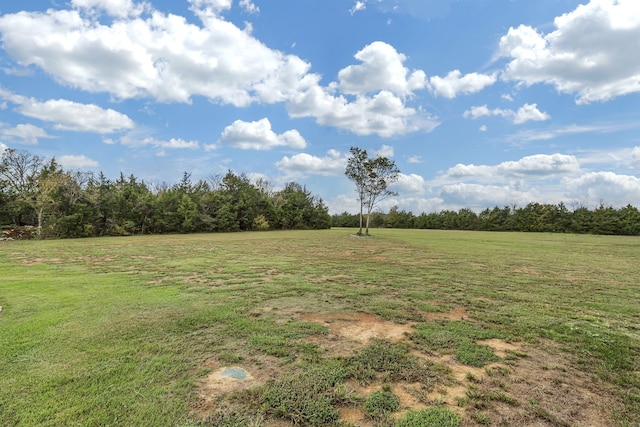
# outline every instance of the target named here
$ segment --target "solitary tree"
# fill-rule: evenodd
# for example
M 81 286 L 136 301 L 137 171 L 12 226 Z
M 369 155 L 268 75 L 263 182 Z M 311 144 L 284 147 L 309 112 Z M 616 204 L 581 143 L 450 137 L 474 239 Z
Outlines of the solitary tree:
M 394 162 L 385 157 L 377 156 L 374 158 L 370 158 L 365 150 L 355 147 L 350 147 L 350 155 L 345 171 L 345 175 L 356 185 L 356 191 L 360 205 L 360 219 L 358 235 L 362 235 L 363 221 L 363 211 L 366 211 L 367 218 L 365 235 L 369 235 L 369 221 L 371 213 L 377 203 L 386 197 L 398 194 L 388 189 L 389 185 L 397 181 L 400 173 Z

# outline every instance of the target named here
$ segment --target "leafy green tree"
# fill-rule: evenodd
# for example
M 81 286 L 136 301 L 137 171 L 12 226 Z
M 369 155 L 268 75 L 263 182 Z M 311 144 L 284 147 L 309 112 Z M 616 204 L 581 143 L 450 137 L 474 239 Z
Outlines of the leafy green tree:
M 394 162 L 385 157 L 379 156 L 372 158 L 369 157 L 366 151 L 356 147 L 350 147 L 350 156 L 345 171 L 345 175 L 356 185 L 356 191 L 360 205 L 360 221 L 358 234 L 362 236 L 363 218 L 363 213 L 365 209 L 367 218 L 365 235 L 369 235 L 369 221 L 371 213 L 377 203 L 386 197 L 398 194 L 388 189 L 389 185 L 397 181 L 399 177 L 399 170 Z
M 35 225 L 37 222 L 36 207 L 36 197 L 38 182 L 38 177 L 44 164 L 44 158 L 33 155 L 26 151 L 11 149 L 6 149 L 2 153 L 0 164 L 0 188 L 7 203 L 7 205 L 4 210 L 6 215 L 11 218 L 11 222 L 16 226 L 23 225 Z

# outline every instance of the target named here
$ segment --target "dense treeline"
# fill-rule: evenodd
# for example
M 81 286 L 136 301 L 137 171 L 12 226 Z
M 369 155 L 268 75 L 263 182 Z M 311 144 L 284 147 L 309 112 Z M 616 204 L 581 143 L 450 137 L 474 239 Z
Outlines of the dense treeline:
M 65 171 L 54 159 L 47 162 L 25 151 L 5 150 L 0 163 L 0 227 L 33 226 L 39 238 L 62 238 L 140 234 L 210 232 L 286 229 L 324 229 L 330 227 L 330 215 L 322 200 L 314 196 L 304 187 L 294 182 L 286 184 L 282 190 L 273 191 L 267 182 L 251 183 L 247 176 L 229 173 L 193 183 L 186 172 L 181 181 L 174 185 L 158 185 L 153 187 L 133 176 L 121 176 L 116 180 L 110 180 L 101 174 Z
M 388 214 L 372 213 L 371 222 L 372 227 L 459 230 L 506 231 L 580 233 L 614 235 L 640 235 L 640 211 L 631 205 L 618 209 L 602 205 L 592 211 L 582 206 L 571 211 L 563 204 L 556 205 L 550 204 L 531 203 L 524 207 L 508 206 L 501 208 L 486 209 L 478 214 L 468 208 L 457 211 L 444 210 L 438 213 L 423 213 L 418 215 L 393 207 Z M 359 215 L 346 213 L 332 216 L 332 227 L 358 227 Z

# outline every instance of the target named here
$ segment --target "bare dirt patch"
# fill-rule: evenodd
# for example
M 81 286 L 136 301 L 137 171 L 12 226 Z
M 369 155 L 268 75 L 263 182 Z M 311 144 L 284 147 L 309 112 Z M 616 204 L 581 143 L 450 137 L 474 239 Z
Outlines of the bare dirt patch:
M 461 306 L 459 306 L 448 312 L 435 312 L 425 313 L 424 316 L 427 321 L 442 320 L 456 321 L 459 320 L 465 320 L 469 319 L 468 315 L 465 308 Z
M 444 372 L 449 372 L 451 379 L 445 386 L 441 383 L 432 388 L 420 383 L 397 382 L 390 386 L 400 402 L 400 410 L 395 416 L 400 417 L 409 410 L 419 410 L 431 405 L 443 405 L 460 414 L 463 426 L 482 426 L 488 421 L 492 425 L 560 427 L 568 426 L 591 427 L 615 425 L 611 417 L 612 408 L 619 407 L 621 403 L 594 377 L 576 368 L 571 357 L 562 351 L 552 342 L 541 342 L 535 346 L 522 343 L 510 343 L 496 338 L 477 342 L 488 347 L 502 360 L 484 367 L 478 368 L 462 365 L 450 354 L 427 354 L 414 347 L 412 355 L 441 367 Z M 311 313 L 289 308 L 303 321 L 316 322 L 326 326 L 329 334 L 309 336 L 307 340 L 315 343 L 325 350 L 325 355 L 348 356 L 367 345 L 371 340 L 406 341 L 415 324 L 400 324 L 364 313 Z M 276 379 L 282 372 L 282 366 L 274 362 L 246 363 L 239 366 L 250 374 L 242 381 L 219 377 L 226 367 L 214 360 L 206 366 L 212 370 L 203 380 L 199 390 L 201 401 L 197 411 L 204 414 L 216 407 L 217 402 L 227 393 L 256 387 L 271 379 Z M 357 405 L 347 405 L 338 409 L 343 421 L 363 427 L 376 425 L 365 414 L 363 408 Z M 425 313 L 426 319 L 457 321 L 469 319 L 463 306 L 444 313 Z M 380 390 L 384 384 L 377 382 L 364 386 L 350 380 L 347 385 L 365 400 L 373 391 Z M 274 424 L 266 420 L 264 426 L 286 425 L 279 421 Z M 484 417 L 484 424 L 480 423 L 480 416 Z
M 319 323 L 325 325 L 329 329 L 330 333 L 328 337 L 330 339 L 337 337 L 356 343 L 358 347 L 365 345 L 371 340 L 376 339 L 385 339 L 393 342 L 397 342 L 406 338 L 407 334 L 412 332 L 413 324 L 400 324 L 382 319 L 376 316 L 363 313 L 355 313 L 353 314 L 306 314 L 301 316 L 301 320 Z

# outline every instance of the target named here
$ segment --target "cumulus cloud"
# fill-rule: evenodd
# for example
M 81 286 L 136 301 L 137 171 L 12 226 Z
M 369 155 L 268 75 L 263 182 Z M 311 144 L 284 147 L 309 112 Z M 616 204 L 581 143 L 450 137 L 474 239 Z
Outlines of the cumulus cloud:
M 445 77 L 434 76 L 429 79 L 430 87 L 431 91 L 436 95 L 445 97 L 450 99 L 454 98 L 459 94 L 470 94 L 478 92 L 482 90 L 486 87 L 492 85 L 496 82 L 497 78 L 496 74 L 489 75 L 476 73 L 470 73 L 463 76 L 459 70 L 450 71 Z
M 99 162 L 83 155 L 63 155 L 56 159 L 58 163 L 62 166 L 66 168 L 95 168 L 99 167 Z
M 406 61 L 406 56 L 397 52 L 394 47 L 386 43 L 378 41 L 366 46 L 353 57 L 362 63 L 358 65 L 351 65 L 341 70 L 338 75 L 339 81 L 338 86 L 342 92 L 346 94 L 361 95 L 382 90 L 386 90 L 398 96 L 405 96 L 410 95 L 416 90 L 424 89 L 426 85 L 426 74 L 421 70 L 411 71 L 402 64 Z
M 93 104 L 84 104 L 62 99 L 41 102 L 30 99 L 19 107 L 19 110 L 23 115 L 45 121 L 54 122 L 55 129 L 83 132 L 90 132 L 102 134 L 108 134 L 127 129 L 131 129 L 135 127 L 134 123 L 128 116 L 111 109 L 105 109 Z
M 550 115 L 544 112 L 538 111 L 537 104 L 526 104 L 520 108 L 515 114 L 513 120 L 514 124 L 522 124 L 528 121 L 543 121 L 548 120 L 552 117 Z
M 30 145 L 37 145 L 40 138 L 56 138 L 50 135 L 42 128 L 29 124 L 20 124 L 14 127 L 2 127 L 0 123 L 0 136 L 6 140 L 14 143 Z
M 184 17 L 156 10 L 149 4 L 144 3 L 144 13 L 137 14 L 136 5 L 128 0 L 77 0 L 69 10 L 49 9 L 45 12 L 24 12 L 0 16 L 0 33 L 4 51 L 23 67 L 36 66 L 61 83 L 84 91 L 108 93 L 117 99 L 150 98 L 160 102 L 190 103 L 193 97 L 202 96 L 215 102 L 241 107 L 256 103 L 285 103 L 291 117 L 312 117 L 321 125 L 332 126 L 359 135 L 397 136 L 420 131 L 429 132 L 439 124 L 437 118 L 419 108 L 406 104 L 414 92 L 427 86 L 425 72 L 404 67 L 406 57 L 387 43 L 374 42 L 357 52 L 355 57 L 360 63 L 346 67 L 338 73 L 338 80 L 326 87 L 320 86 L 321 76 L 310 71 L 312 65 L 295 55 L 288 55 L 268 47 L 251 35 L 250 28 L 241 29 L 221 16 L 222 12 L 232 7 L 232 0 L 190 0 L 191 9 L 201 20 L 200 26 L 190 22 Z M 121 5 L 124 12 L 113 21 L 91 18 L 85 11 L 105 11 L 112 14 Z M 243 1 L 242 6 L 249 11 L 256 11 L 251 1 Z
M 387 145 L 383 145 L 380 149 L 376 151 L 376 155 L 380 157 L 385 157 L 389 158 L 394 156 L 394 148 L 391 146 Z
M 83 132 L 90 132 L 102 134 L 107 134 L 134 128 L 135 124 L 128 116 L 111 109 L 105 109 L 93 104 L 84 104 L 64 99 L 50 100 L 44 102 L 12 93 L 0 88 L 0 97 L 10 102 L 18 105 L 17 111 L 26 116 L 53 123 L 55 129 Z
M 611 172 L 591 172 L 578 177 L 568 177 L 563 181 L 570 193 L 577 196 L 575 200 L 596 204 L 602 203 L 620 206 L 631 204 L 640 199 L 640 178 L 630 175 L 622 175 Z
M 555 31 L 545 34 L 525 25 L 510 29 L 500 40 L 499 55 L 510 59 L 502 75 L 506 79 L 530 85 L 544 83 L 552 85 L 561 93 L 576 94 L 578 103 L 604 101 L 627 94 L 640 92 L 640 9 L 635 0 L 620 0 L 614 1 L 592 0 L 586 4 L 579 6 L 574 10 L 554 19 Z
M 203 26 L 191 24 L 183 17 L 152 10 L 148 17 L 136 16 L 120 19 L 107 24 L 83 16 L 79 10 L 48 10 L 44 13 L 28 12 L 0 16 L 0 28 L 4 50 L 23 66 L 35 65 L 65 84 L 90 92 L 105 92 L 121 99 L 140 97 L 150 97 L 162 102 L 190 102 L 192 96 L 200 96 L 238 106 L 244 106 L 256 101 L 281 102 L 288 92 L 299 90 L 305 84 L 304 79 L 309 67 L 304 61 L 269 48 L 246 32 L 214 14 L 232 5 L 230 1 L 214 0 L 192 0 L 192 8 L 203 12 Z M 97 3 L 92 0 L 83 0 L 87 5 Z M 117 3 L 99 2 L 110 7 Z
M 286 156 L 275 164 L 277 168 L 288 175 L 304 175 L 309 174 L 327 176 L 339 176 L 343 174 L 348 160 L 338 152 L 334 150 L 330 150 L 327 154 L 327 156 L 321 157 L 314 156 L 306 153 L 301 153 L 290 157 Z
M 481 117 L 490 116 L 496 116 L 509 117 L 514 115 L 513 111 L 508 109 L 498 109 L 500 108 L 493 109 L 489 109 L 486 104 L 481 106 L 474 106 L 468 110 L 463 113 L 464 118 L 469 118 L 476 119 Z
M 391 185 L 390 188 L 392 190 L 402 194 L 408 193 L 415 194 L 424 194 L 425 181 L 423 177 L 419 175 L 415 174 L 409 174 L 409 175 L 400 173 L 398 177 L 398 181 Z
M 474 106 L 462 114 L 466 118 L 476 119 L 481 117 L 490 116 L 499 116 L 510 119 L 515 124 L 522 124 L 531 121 L 543 121 L 548 120 L 552 117 L 548 113 L 540 111 L 535 103 L 533 104 L 525 104 L 516 111 L 508 109 L 499 109 L 501 108 L 490 109 L 486 104 L 481 106 Z
M 443 186 L 440 191 L 439 196 L 444 204 L 452 208 L 468 208 L 476 210 L 496 206 L 508 206 L 515 203 L 520 206 L 524 206 L 533 200 L 535 200 L 540 196 L 529 191 L 517 189 L 510 186 L 486 185 L 471 183 L 457 183 Z
M 279 135 L 272 130 L 271 123 L 266 117 L 258 121 L 248 122 L 237 120 L 225 128 L 219 141 L 220 143 L 230 145 L 237 148 L 248 150 L 269 150 L 275 147 L 282 146 L 287 146 L 297 149 L 306 149 L 307 143 L 297 130 L 289 130 Z
M 122 18 L 129 16 L 136 16 L 141 14 L 145 7 L 145 3 L 136 4 L 131 0 L 72 0 L 71 5 L 75 8 L 93 12 L 103 10 L 110 16 Z
M 420 131 L 430 132 L 440 124 L 437 118 L 421 109 L 417 109 L 406 106 L 402 99 L 398 97 L 391 92 L 384 90 L 371 97 L 360 96 L 350 103 L 344 96 L 335 96 L 325 89 L 317 86 L 293 98 L 287 107 L 290 115 L 295 118 L 306 117 L 315 117 L 317 124 L 332 126 L 349 131 L 357 135 L 377 135 L 383 137 L 390 137 Z
M 471 165 L 458 164 L 446 171 L 445 175 L 450 178 L 478 178 L 507 179 L 528 177 L 549 178 L 559 175 L 574 174 L 580 172 L 580 166 L 578 160 L 575 156 L 556 153 L 551 155 L 540 154 L 523 157 L 520 160 L 503 162 L 496 165 Z

